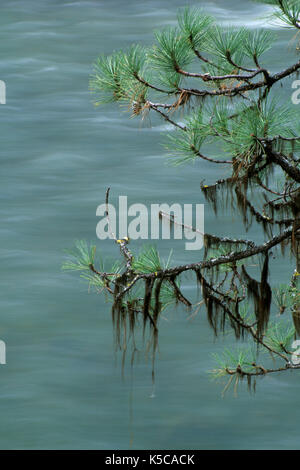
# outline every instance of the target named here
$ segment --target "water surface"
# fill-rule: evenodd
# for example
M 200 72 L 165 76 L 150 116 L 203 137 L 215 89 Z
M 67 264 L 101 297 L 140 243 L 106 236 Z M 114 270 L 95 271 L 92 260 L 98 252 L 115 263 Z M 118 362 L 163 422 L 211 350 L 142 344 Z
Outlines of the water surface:
M 175 24 L 177 8 L 196 3 L 182 0 L 111 1 L 2 0 L 0 10 L 0 78 L 7 83 L 7 104 L 0 107 L 1 159 L 0 255 L 1 261 L 0 338 L 7 342 L 7 365 L 0 368 L 0 448 L 49 449 L 97 449 L 163 449 L 300 448 L 299 403 L 299 374 L 272 375 L 259 382 L 256 395 L 250 396 L 244 386 L 236 399 L 230 392 L 224 400 L 221 396 L 222 386 L 210 381 L 207 371 L 215 366 L 211 354 L 224 348 L 225 340 L 214 341 L 203 312 L 190 322 L 184 309 L 170 312 L 161 324 L 159 355 L 156 368 L 155 398 L 152 398 L 151 365 L 141 357 L 132 374 L 129 366 L 122 381 L 119 357 L 115 358 L 109 309 L 102 296 L 88 293 L 86 285 L 75 275 L 62 273 L 63 250 L 72 246 L 75 239 L 95 241 L 107 257 L 116 257 L 119 251 L 112 243 L 96 241 L 96 207 L 103 202 L 106 186 L 111 186 L 113 203 L 119 194 L 128 195 L 130 203 L 175 202 L 204 202 L 199 190 L 200 179 L 216 180 L 225 171 L 202 162 L 194 167 L 171 168 L 165 165 L 165 152 L 161 145 L 166 124 L 151 117 L 152 127 L 142 127 L 138 120 L 130 120 L 126 110 L 107 105 L 95 110 L 88 88 L 88 78 L 96 57 L 136 42 L 147 45 L 153 41 L 152 29 Z M 270 8 L 247 1 L 217 0 L 197 3 L 223 23 L 254 27 L 264 24 L 264 17 Z M 216 217 L 206 205 L 206 227 L 208 232 L 242 236 L 244 232 L 238 214 Z M 278 42 L 269 59 L 273 68 L 283 67 L 295 60 L 289 41 L 292 33 L 278 30 Z M 158 243 L 164 256 L 175 247 L 174 262 L 180 263 L 196 257 L 171 240 Z M 275 282 L 290 274 L 291 265 L 288 259 L 283 263 L 275 263 L 272 273 Z M 254 227 L 251 234 L 258 241 L 262 235 Z M 290 96 L 287 82 L 283 91 Z

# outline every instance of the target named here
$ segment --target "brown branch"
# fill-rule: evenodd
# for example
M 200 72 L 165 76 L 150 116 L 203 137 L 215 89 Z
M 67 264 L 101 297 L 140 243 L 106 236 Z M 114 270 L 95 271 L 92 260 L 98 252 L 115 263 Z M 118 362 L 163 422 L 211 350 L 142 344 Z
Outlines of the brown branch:
M 116 236 L 112 230 L 109 215 L 109 199 L 110 187 L 108 187 L 106 191 L 106 196 L 105 200 L 106 210 L 105 215 L 108 223 L 109 231 L 112 237 L 115 241 L 117 243 L 120 245 L 120 250 L 124 256 L 126 263 L 127 269 L 131 270 L 131 266 L 133 259 L 133 257 L 130 251 L 127 247 L 128 241 L 130 240 L 126 239 L 122 239 L 118 240 Z
M 179 68 L 179 69 L 175 70 L 182 75 L 189 77 L 197 78 L 201 78 L 202 80 L 206 82 L 211 81 L 217 81 L 230 80 L 235 79 L 241 81 L 246 81 L 250 80 L 256 76 L 261 73 L 263 73 L 263 69 L 255 70 L 252 74 L 248 75 L 231 74 L 225 75 L 215 76 L 211 75 L 208 73 L 203 74 L 199 73 L 194 73 L 185 71 Z
M 149 82 L 145 80 L 136 73 L 135 72 L 134 76 L 139 82 L 143 84 L 147 87 L 159 92 L 169 95 L 173 93 L 172 91 L 165 90 L 155 86 L 155 85 L 150 84 Z
M 270 149 L 267 152 L 268 157 L 270 158 L 272 162 L 276 163 L 278 165 L 295 181 L 299 183 L 300 183 L 300 170 L 289 162 L 286 156 L 280 153 Z
M 225 369 L 227 374 L 232 375 L 248 376 L 248 377 L 265 375 L 269 373 L 280 372 L 292 369 L 300 369 L 300 365 L 293 365 L 289 363 L 286 363 L 285 366 L 277 368 L 278 369 L 266 369 L 261 366 L 254 366 L 258 369 L 254 372 L 248 372 L 244 370 L 239 366 L 235 369 L 231 369 L 227 368 Z
M 266 349 L 271 353 L 277 355 L 282 359 L 288 363 L 289 363 L 289 359 L 284 355 L 269 346 L 264 342 L 262 337 L 254 327 L 245 323 L 240 315 L 235 316 L 224 302 L 224 301 L 214 295 L 210 294 L 213 298 L 216 303 L 220 305 L 223 310 L 231 320 L 244 330 L 247 330 L 251 335 L 255 341 Z M 219 292 L 205 280 L 206 286 L 212 291 L 219 295 L 225 297 L 223 298 L 228 298 L 228 296 L 223 294 L 224 293 Z
M 149 101 L 147 101 L 148 106 L 162 116 L 163 118 L 174 126 L 181 129 L 185 131 L 186 129 L 186 127 L 181 125 L 170 118 L 166 113 L 162 112 L 156 104 Z
M 137 275 L 138 279 L 158 279 L 162 277 L 168 278 L 185 272 L 200 269 L 210 269 L 223 264 L 226 264 L 242 260 L 260 254 L 265 253 L 293 235 L 293 227 L 285 230 L 279 235 L 275 236 L 263 244 L 237 252 L 232 252 L 226 255 L 223 255 L 219 257 L 204 261 L 201 261 L 194 263 L 187 264 L 165 269 L 154 273 L 141 273 Z
M 220 95 L 231 97 L 236 96 L 237 94 L 252 90 L 256 90 L 263 87 L 267 86 L 269 88 L 275 83 L 289 76 L 295 72 L 300 69 L 300 61 L 289 67 L 283 71 L 273 75 L 269 75 L 267 84 L 265 80 L 254 83 L 246 84 L 238 86 L 231 88 L 222 89 L 211 91 L 207 90 L 189 89 L 183 88 L 178 91 L 190 93 L 192 95 L 205 97 L 206 96 L 222 96 Z
M 210 162 L 212 163 L 221 164 L 228 164 L 232 165 L 233 164 L 232 160 L 219 160 L 208 157 L 203 155 L 200 151 L 196 149 L 196 147 L 192 144 L 190 147 L 191 149 L 194 153 L 196 155 L 200 158 Z

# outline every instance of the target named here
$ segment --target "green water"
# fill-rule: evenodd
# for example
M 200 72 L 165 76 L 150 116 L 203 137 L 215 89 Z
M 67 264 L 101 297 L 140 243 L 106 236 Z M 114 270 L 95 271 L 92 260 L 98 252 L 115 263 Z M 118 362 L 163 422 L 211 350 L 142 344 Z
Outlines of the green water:
M 156 365 L 156 387 L 152 389 L 150 364 L 141 356 L 132 373 L 128 365 L 122 381 L 120 358 L 114 354 L 109 306 L 105 304 L 102 296 L 88 293 L 86 285 L 73 275 L 60 272 L 65 250 L 78 238 L 94 241 L 107 257 L 116 257 L 118 250 L 112 243 L 96 241 L 96 207 L 103 202 L 106 186 L 112 187 L 112 202 L 116 202 L 119 194 L 128 195 L 129 203 L 182 202 L 204 203 L 198 186 L 204 177 L 211 181 L 221 176 L 223 170 L 202 162 L 194 167 L 171 168 L 165 165 L 162 132 L 169 127 L 154 117 L 144 126 L 114 105 L 95 110 L 87 87 L 92 63 L 100 53 L 108 53 L 136 42 L 147 44 L 152 43 L 152 30 L 175 22 L 177 7 L 197 3 L 180 0 L 120 1 L 2 0 L 0 8 L 0 78 L 7 84 L 7 104 L 0 107 L 1 163 L 0 183 L 1 203 L 0 211 L 1 257 L 0 338 L 7 343 L 7 365 L 0 367 L 0 449 L 21 448 L 92 449 L 163 449 L 300 448 L 299 374 L 274 375 L 259 381 L 256 394 L 252 397 L 243 386 L 235 398 L 231 392 L 222 400 L 222 387 L 209 379 L 207 371 L 215 366 L 211 354 L 223 349 L 227 339 L 214 340 L 203 311 L 191 322 L 183 309 L 169 312 L 161 323 L 159 356 Z M 198 3 L 225 24 L 256 26 L 263 24 L 268 8 L 246 1 L 218 0 Z M 206 205 L 206 231 L 229 235 L 245 235 L 237 214 L 216 217 Z M 278 30 L 278 41 L 268 60 L 274 68 L 281 68 L 295 60 L 292 47 L 288 44 L 292 33 Z M 180 242 L 162 241 L 158 245 L 164 256 L 175 247 L 174 262 L 181 263 L 198 255 L 185 252 Z M 291 272 L 291 262 L 287 259 L 274 264 L 272 275 L 276 282 Z M 250 234 L 259 241 L 261 234 L 254 226 Z M 290 84 L 287 80 L 282 91 L 290 97 Z

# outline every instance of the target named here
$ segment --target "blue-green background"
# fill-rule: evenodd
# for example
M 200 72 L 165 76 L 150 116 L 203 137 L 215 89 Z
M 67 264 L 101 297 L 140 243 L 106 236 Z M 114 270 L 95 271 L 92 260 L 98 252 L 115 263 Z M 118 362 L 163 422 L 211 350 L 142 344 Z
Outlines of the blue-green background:
M 117 203 L 118 194 L 128 195 L 130 203 L 175 202 L 204 203 L 198 184 L 205 177 L 210 181 L 224 175 L 224 169 L 201 162 L 194 166 L 175 168 L 166 166 L 162 132 L 170 127 L 153 117 L 143 127 L 138 120 L 130 120 L 125 108 L 109 105 L 95 109 L 87 86 L 93 62 L 100 53 L 108 53 L 136 42 L 147 45 L 153 41 L 152 29 L 175 23 L 177 8 L 190 4 L 200 5 L 224 24 L 246 25 L 252 27 L 264 25 L 269 8 L 244 0 L 238 3 L 232 0 L 198 1 L 173 0 L 125 1 L 2 0 L 0 8 L 0 78 L 7 84 L 7 104 L 0 107 L 0 215 L 1 257 L 0 338 L 7 343 L 7 365 L 0 367 L 0 448 L 45 449 L 129 449 L 207 449 L 300 448 L 299 374 L 272 375 L 259 381 L 256 394 L 251 396 L 242 386 L 236 398 L 230 391 L 225 398 L 220 397 L 223 385 L 212 382 L 206 372 L 215 366 L 211 353 L 222 350 L 233 338 L 215 340 L 208 326 L 204 310 L 191 322 L 182 308 L 167 313 L 161 323 L 159 354 L 157 358 L 155 396 L 151 385 L 151 366 L 142 355 L 132 371 L 128 365 L 122 381 L 120 357 L 114 353 L 110 312 L 101 295 L 87 293 L 87 286 L 74 275 L 61 272 L 64 250 L 72 246 L 76 238 L 95 241 L 106 257 L 116 257 L 119 249 L 111 243 L 96 241 L 96 207 L 103 202 L 106 186 L 112 186 L 112 202 Z M 276 70 L 295 61 L 294 47 L 290 41 L 294 33 L 278 29 L 278 38 L 273 52 L 268 54 L 268 65 Z M 207 232 L 243 236 L 245 232 L 238 215 L 229 213 L 217 219 L 206 204 L 206 228 Z M 199 259 L 199 253 L 185 253 L 182 242 L 166 241 L 158 243 L 164 256 L 175 247 L 174 262 L 180 263 L 187 259 Z M 287 257 L 272 265 L 273 282 L 281 282 L 291 274 L 294 262 Z M 277 89 L 290 100 L 290 81 L 285 81 L 283 89 Z M 262 240 L 261 233 L 253 226 L 251 233 L 256 240 Z

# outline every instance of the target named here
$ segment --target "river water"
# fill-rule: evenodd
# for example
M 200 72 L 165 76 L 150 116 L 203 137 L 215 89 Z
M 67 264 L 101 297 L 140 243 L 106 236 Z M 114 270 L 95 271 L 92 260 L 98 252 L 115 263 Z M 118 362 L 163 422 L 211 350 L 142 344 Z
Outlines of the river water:
M 143 125 L 137 120 L 130 120 L 125 108 L 107 105 L 95 109 L 87 86 L 94 60 L 100 54 L 127 47 L 132 43 L 151 44 L 153 29 L 175 23 L 177 8 L 195 3 L 217 17 L 219 22 L 252 27 L 264 24 L 269 8 L 244 0 L 238 3 L 232 0 L 196 1 L 173 0 L 125 1 L 2 0 L 0 8 L 0 77 L 7 84 L 7 104 L 0 107 L 1 161 L 0 253 L 1 259 L 0 337 L 7 344 L 7 364 L 0 367 L 0 449 L 79 449 L 207 449 L 300 448 L 299 375 L 289 373 L 267 377 L 258 383 L 256 395 L 250 395 L 243 386 L 235 397 L 231 391 L 222 399 L 221 392 L 224 385 L 213 382 L 207 373 L 215 364 L 211 354 L 222 350 L 233 338 L 224 337 L 215 341 L 203 311 L 191 321 L 183 309 L 169 312 L 161 323 L 159 354 L 157 358 L 155 391 L 151 381 L 151 366 L 142 355 L 132 371 L 127 365 L 122 379 L 120 357 L 114 353 L 109 307 L 101 295 L 88 293 L 86 285 L 75 275 L 60 271 L 65 249 L 71 247 L 77 238 L 95 242 L 108 258 L 115 258 L 119 251 L 111 242 L 96 240 L 96 207 L 103 202 L 106 186 L 112 186 L 111 200 L 116 204 L 118 195 L 127 195 L 130 203 L 175 202 L 204 203 L 199 187 L 201 179 L 213 180 L 221 176 L 223 170 L 205 163 L 175 168 L 166 165 L 162 133 L 170 128 L 154 117 Z M 246 235 L 237 214 L 215 217 L 210 208 L 205 206 L 207 232 L 241 236 Z M 280 68 L 296 60 L 290 42 L 292 32 L 278 30 L 278 39 L 274 51 L 268 56 L 271 68 Z M 175 241 L 162 241 L 157 244 L 164 256 L 175 247 L 174 262 L 179 263 L 197 258 L 195 253 L 186 251 Z M 287 259 L 274 264 L 272 275 L 275 283 L 291 273 L 291 262 Z M 261 233 L 253 227 L 250 234 L 257 240 L 261 240 Z M 286 82 L 282 92 L 290 96 L 290 83 Z

